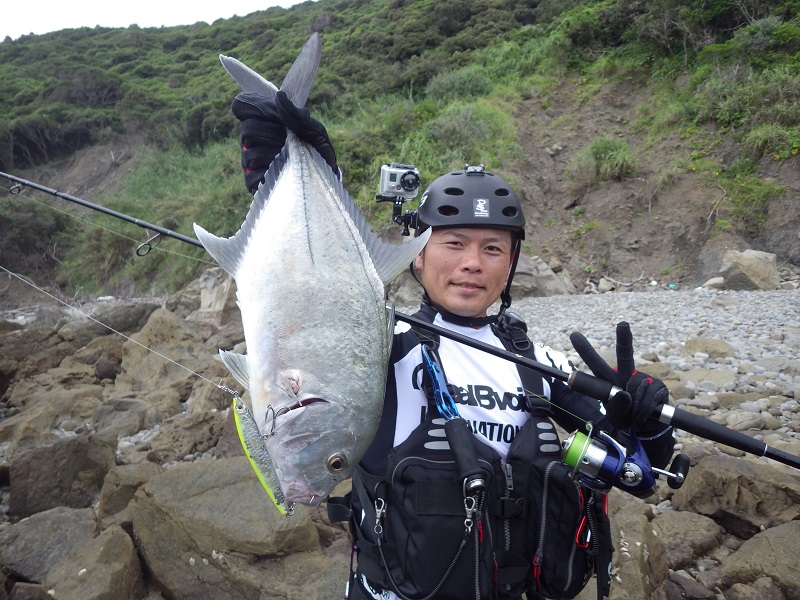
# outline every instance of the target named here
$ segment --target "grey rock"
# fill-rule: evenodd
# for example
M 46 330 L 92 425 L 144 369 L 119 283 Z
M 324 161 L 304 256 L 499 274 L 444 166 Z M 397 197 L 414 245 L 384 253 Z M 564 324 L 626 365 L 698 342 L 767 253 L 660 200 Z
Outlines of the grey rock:
M 704 587 L 689 577 L 670 572 L 669 580 L 675 584 L 680 588 L 680 594 L 679 598 L 684 598 L 698 600 L 713 600 L 716 596 L 714 592 Z
M 710 517 L 730 532 L 741 538 L 749 538 L 764 528 L 773 527 L 800 517 L 800 477 L 788 474 L 763 462 L 737 459 L 724 456 L 706 455 L 693 462 L 689 475 L 681 488 L 675 491 L 672 500 L 676 510 L 691 511 Z
M 119 399 L 108 401 L 97 407 L 92 416 L 92 424 L 95 430 L 115 438 L 130 436 L 140 431 L 151 428 L 162 420 L 159 411 L 151 404 L 142 400 L 134 399 Z
M 347 551 L 328 556 L 321 552 L 319 533 L 310 516 L 312 510 L 299 506 L 293 518 L 282 517 L 272 506 L 244 457 L 180 464 L 154 477 L 138 490 L 129 507 L 137 544 L 155 581 L 176 599 L 209 598 L 249 599 L 266 593 L 266 597 L 305 598 L 328 598 L 341 589 L 347 570 Z M 279 561 L 282 556 L 292 556 L 289 560 Z
M 170 462 L 181 459 L 185 456 L 197 452 L 205 452 L 216 446 L 220 438 L 225 421 L 228 415 L 217 411 L 177 415 L 163 422 L 159 433 L 151 440 L 148 460 L 158 463 Z
M 52 596 L 49 596 L 45 587 L 38 584 L 23 582 L 16 582 L 11 591 L 10 600 L 50 600 Z
M 701 556 L 709 552 L 720 544 L 721 534 L 720 528 L 712 519 L 695 513 L 672 510 L 663 513 L 654 521 L 654 525 L 657 529 L 665 551 L 667 566 L 671 569 L 679 569 L 685 567 L 691 563 L 695 556 Z
M 143 577 L 135 547 L 129 535 L 118 526 L 112 526 L 104 531 L 97 537 L 77 546 L 60 560 L 47 574 L 44 582 L 49 594 L 60 600 L 138 600 L 144 587 Z
M 699 575 L 698 580 L 709 588 L 716 586 L 727 588 L 737 583 L 749 584 L 765 577 L 771 578 L 787 598 L 800 598 L 800 571 L 797 567 L 797 540 L 800 535 L 800 521 L 792 521 L 759 533 L 743 543 L 740 549 L 733 554 L 718 568 Z
M 786 600 L 786 597 L 774 581 L 768 577 L 763 577 L 750 584 L 736 583 L 725 592 L 725 600 Z
M 711 358 L 722 358 L 736 356 L 736 352 L 733 346 L 729 343 L 723 340 L 711 338 L 694 338 L 687 341 L 684 350 L 684 354 L 693 355 L 698 352 L 704 353 Z
M 129 504 L 138 488 L 154 476 L 163 471 L 162 467 L 155 463 L 145 461 L 138 464 L 117 466 L 111 469 L 105 477 L 99 498 L 99 502 L 97 510 L 101 525 L 105 528 L 112 524 L 130 526 L 130 519 L 127 509 Z
M 730 414 L 727 419 L 727 426 L 736 431 L 744 431 L 748 429 L 761 429 L 763 426 L 763 419 L 759 413 L 743 411 L 741 412 L 735 412 Z
M 75 509 L 59 507 L 39 513 L 17 523 L 0 533 L 0 564 L 15 578 L 30 582 L 42 582 L 49 571 L 62 558 L 76 547 L 95 537 L 97 533 L 97 523 L 92 509 Z
M 522 253 L 519 260 L 515 276 L 512 284 L 511 293 L 513 298 L 536 297 L 577 294 L 576 288 L 564 270 L 557 274 L 553 272 L 549 265 L 538 256 Z
M 11 464 L 10 473 L 11 490 L 9 512 L 16 516 L 26 516 L 60 506 L 79 508 L 90 507 L 102 485 L 106 473 L 114 464 L 114 447 L 102 442 L 97 436 L 82 435 L 57 441 L 49 445 L 37 447 L 15 458 Z
M 775 290 L 780 282 L 776 261 L 776 257 L 774 254 L 753 250 L 746 250 L 742 252 L 730 250 L 724 255 L 720 273 L 724 277 L 726 288 L 733 290 Z

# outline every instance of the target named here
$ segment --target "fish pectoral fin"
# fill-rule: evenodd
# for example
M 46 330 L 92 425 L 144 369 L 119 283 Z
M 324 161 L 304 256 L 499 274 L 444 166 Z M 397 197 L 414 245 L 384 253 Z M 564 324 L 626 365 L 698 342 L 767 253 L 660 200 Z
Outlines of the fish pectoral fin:
M 193 226 L 197 238 L 206 250 L 228 274 L 235 278 L 243 253 L 243 247 L 240 242 L 242 238 L 246 238 L 246 235 L 242 236 L 237 235 L 231 238 L 224 239 L 212 234 L 196 223 Z
M 250 379 L 249 367 L 246 355 L 236 353 L 219 349 L 219 354 L 223 363 L 239 384 L 243 386 L 246 390 L 249 389 L 249 377 Z

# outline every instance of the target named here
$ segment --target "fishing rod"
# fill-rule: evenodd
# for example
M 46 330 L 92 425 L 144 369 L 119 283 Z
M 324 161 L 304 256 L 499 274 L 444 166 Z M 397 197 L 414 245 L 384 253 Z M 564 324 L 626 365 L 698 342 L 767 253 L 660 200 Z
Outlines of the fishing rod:
M 568 373 L 513 352 L 484 343 L 425 321 L 417 317 L 395 312 L 395 319 L 470 347 L 480 350 L 564 382 L 574 391 L 604 402 L 608 401 L 623 390 L 609 382 L 578 371 Z M 785 452 L 705 418 L 669 405 L 663 405 L 658 415 L 651 417 L 661 422 L 710 440 L 730 446 L 757 456 L 763 456 L 800 470 L 800 457 Z
M 564 382 L 573 390 L 606 403 L 622 390 L 608 382 L 579 371 L 568 373 L 515 353 L 486 344 L 406 314 L 395 312 L 395 319 L 504 359 Z M 769 458 L 800 470 L 800 458 L 709 420 L 672 406 L 664 405 L 658 415 L 652 415 L 659 421 L 699 436 L 755 455 Z M 0 171 L 0 175 L 16 183 L 11 189 L 11 194 L 20 194 L 24 185 L 134 224 L 138 226 L 198 247 L 204 248 L 198 240 L 62 192 Z M 148 253 L 154 237 L 139 246 L 136 253 L 142 256 Z M 143 247 L 148 249 L 140 254 Z
M 144 256 L 156 245 L 158 236 L 163 235 L 202 248 L 202 244 L 194 238 L 180 234 L 171 230 L 125 214 L 88 201 L 83 199 L 18 177 L 1 171 L 0 176 L 16 183 L 9 191 L 13 195 L 21 193 L 24 187 L 29 187 L 52 195 L 67 201 L 89 208 L 133 224 L 147 230 L 155 231 L 156 235 L 148 239 L 137 248 L 137 255 Z

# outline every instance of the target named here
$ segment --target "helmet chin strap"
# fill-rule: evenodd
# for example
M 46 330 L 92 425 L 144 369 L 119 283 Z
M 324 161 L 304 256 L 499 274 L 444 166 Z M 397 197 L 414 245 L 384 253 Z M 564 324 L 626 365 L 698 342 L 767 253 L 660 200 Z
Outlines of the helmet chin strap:
M 500 296 L 501 304 L 498 314 L 484 317 L 467 317 L 455 314 L 434 303 L 429 296 L 422 283 L 418 277 L 412 262 L 410 265 L 410 271 L 412 276 L 423 289 L 423 294 L 422 299 L 423 303 L 436 309 L 441 315 L 444 320 L 461 326 L 478 327 L 495 323 L 505 312 L 511 305 L 512 301 L 510 291 L 512 282 L 517 266 L 520 254 L 521 246 L 521 240 L 517 238 L 513 252 L 513 258 L 509 271 L 506 285 Z

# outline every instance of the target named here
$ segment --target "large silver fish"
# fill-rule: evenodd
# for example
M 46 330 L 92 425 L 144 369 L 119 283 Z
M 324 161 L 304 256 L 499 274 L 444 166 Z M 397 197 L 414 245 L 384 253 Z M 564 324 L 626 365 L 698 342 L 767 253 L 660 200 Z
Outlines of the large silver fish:
M 235 280 L 247 347 L 247 356 L 220 350 L 222 360 L 237 380 L 248 389 L 253 416 L 264 440 L 247 440 L 255 444 L 263 442 L 268 453 L 259 464 L 261 483 L 279 481 L 282 489 L 269 492 L 272 498 L 284 496 L 286 503 L 320 504 L 361 459 L 376 431 L 382 408 L 392 324 L 385 306 L 385 285 L 406 268 L 428 240 L 426 235 L 400 245 L 385 243 L 375 235 L 333 171 L 315 149 L 289 132 L 284 148 L 270 166 L 239 231 L 229 239 L 217 238 L 195 223 L 195 233 L 208 252 Z M 313 34 L 293 64 L 281 87 L 298 107 L 305 104 L 319 63 L 321 44 L 318 34 Z M 274 96 L 278 88 L 235 59 L 220 56 L 223 65 L 245 91 Z

